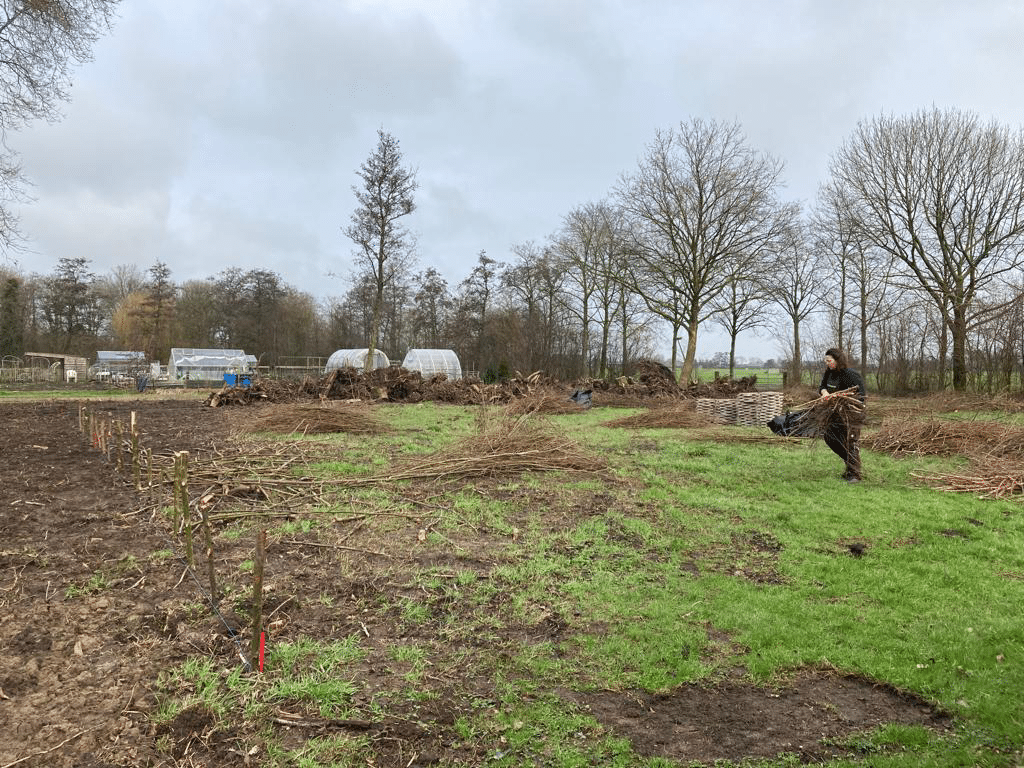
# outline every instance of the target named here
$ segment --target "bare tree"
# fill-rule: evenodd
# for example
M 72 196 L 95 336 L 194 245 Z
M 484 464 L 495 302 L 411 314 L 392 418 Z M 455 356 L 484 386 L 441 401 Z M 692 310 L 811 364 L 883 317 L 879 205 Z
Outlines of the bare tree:
M 461 326 L 462 350 L 459 357 L 465 359 L 471 354 L 475 355 L 477 370 L 481 371 L 493 361 L 493 349 L 490 358 L 485 359 L 484 352 L 488 339 L 487 329 L 493 294 L 496 288 L 497 276 L 505 265 L 487 256 L 485 250 L 478 252 L 478 262 L 468 277 L 463 280 L 459 287 L 458 306 L 453 318 L 457 326 Z M 475 345 L 471 340 L 469 335 L 475 331 Z
M 1008 278 L 1014 276 L 1024 262 L 1024 139 L 1020 130 L 1012 131 L 994 122 L 983 125 L 977 117 L 962 111 L 932 109 L 902 118 L 881 116 L 860 124 L 833 158 L 831 186 L 849 203 L 850 222 L 874 245 L 895 256 L 911 279 L 930 297 L 941 315 L 952 342 L 952 374 L 954 390 L 963 391 L 967 384 L 966 358 L 969 329 L 985 315 L 1002 309 L 998 302 L 983 301 L 987 295 L 995 295 Z
M 567 294 L 567 308 L 576 318 L 581 328 L 581 361 L 583 375 L 590 375 L 592 303 L 600 293 L 602 286 L 609 286 L 607 272 L 601 263 L 608 252 L 609 227 L 604 204 L 588 204 L 574 209 L 564 217 L 561 229 L 553 239 L 553 251 L 562 269 L 565 281 L 570 288 Z M 607 344 L 607 325 L 604 336 Z
M 809 245 L 805 229 L 799 225 L 793 225 L 790 230 L 787 242 L 780 250 L 770 275 L 765 276 L 764 285 L 769 295 L 778 306 L 789 323 L 789 345 L 791 353 L 790 384 L 799 385 L 802 379 L 802 364 L 801 331 L 804 321 L 819 308 L 822 298 L 822 266 L 819 256 Z
M 692 375 L 699 327 L 714 311 L 712 303 L 745 265 L 773 248 L 795 213 L 791 207 L 780 205 L 776 198 L 782 164 L 747 147 L 740 125 L 696 120 L 680 124 L 679 131 L 658 132 L 635 172 L 620 179 L 616 195 L 633 222 L 637 236 L 633 250 L 634 289 L 641 294 L 650 310 L 686 332 L 687 342 L 682 374 L 687 381 Z
M 19 239 L 17 216 L 10 210 L 10 204 L 22 198 L 23 181 L 16 155 L 7 146 L 8 135 L 35 120 L 57 121 L 60 105 L 69 99 L 72 67 L 90 61 L 92 45 L 111 25 L 119 0 L 7 0 L 0 4 L 0 142 L 0 154 L 0 245 L 6 248 L 16 244 Z
M 518 365 L 532 371 L 547 365 L 553 341 L 553 330 L 548 322 L 551 310 L 545 288 L 547 277 L 545 273 L 552 268 L 552 260 L 548 251 L 531 241 L 511 246 L 517 261 L 505 266 L 500 274 L 498 283 L 505 300 L 505 325 L 503 339 L 504 354 Z
M 904 288 L 914 290 L 915 286 L 900 285 L 896 259 L 888 252 L 873 245 L 851 224 L 848 203 L 831 188 L 822 189 L 811 223 L 815 234 L 813 244 L 823 261 L 832 267 L 824 273 L 829 288 L 822 293 L 822 302 L 831 312 L 837 345 L 850 354 L 854 349 L 859 352 L 861 371 L 866 370 L 868 364 L 870 327 L 895 309 Z
M 760 275 L 737 275 L 730 279 L 722 292 L 712 303 L 717 311 L 712 317 L 713 322 L 725 330 L 730 339 L 730 347 L 728 364 L 730 377 L 734 377 L 736 360 L 736 342 L 740 333 L 763 326 L 767 322 L 765 307 L 769 302 L 767 290 L 759 279 Z
M 401 218 L 412 213 L 415 208 L 413 194 L 418 188 L 415 171 L 402 165 L 402 156 L 398 139 L 379 128 L 377 149 L 362 165 L 358 174 L 363 183 L 362 187 L 352 187 L 359 205 L 351 216 L 351 223 L 343 232 L 358 246 L 359 252 L 374 280 L 373 318 L 369 337 L 365 370 L 371 370 L 373 352 L 379 342 L 384 305 L 385 288 L 397 273 L 397 264 L 410 254 L 414 244 L 410 232 L 399 223 Z

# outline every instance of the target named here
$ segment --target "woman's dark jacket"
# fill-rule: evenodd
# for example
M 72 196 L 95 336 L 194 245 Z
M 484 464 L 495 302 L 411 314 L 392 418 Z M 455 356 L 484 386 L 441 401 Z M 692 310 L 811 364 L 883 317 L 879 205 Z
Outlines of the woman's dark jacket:
M 852 369 L 848 368 L 840 370 L 826 369 L 819 387 L 819 391 L 824 389 L 830 393 L 847 389 L 853 387 L 857 387 L 857 395 L 862 403 L 865 399 L 865 391 L 862 379 L 859 373 Z

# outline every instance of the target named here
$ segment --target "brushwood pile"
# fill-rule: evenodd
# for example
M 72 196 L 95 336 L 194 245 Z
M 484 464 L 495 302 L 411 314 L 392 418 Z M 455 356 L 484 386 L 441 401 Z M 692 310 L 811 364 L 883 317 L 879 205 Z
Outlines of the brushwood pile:
M 594 405 L 651 405 L 653 401 L 683 400 L 700 397 L 732 397 L 741 392 L 756 391 L 756 376 L 739 379 L 719 378 L 714 381 L 680 386 L 669 368 L 657 362 L 645 360 L 634 364 L 631 374 L 603 379 L 586 378 L 571 382 L 559 381 L 539 371 L 526 375 L 519 373 L 491 384 L 474 377 L 452 380 L 441 374 L 424 377 L 419 373 L 395 365 L 364 373 L 353 368 L 341 368 L 319 377 L 307 377 L 301 380 L 255 378 L 248 387 L 223 387 L 206 398 L 210 406 L 243 405 L 255 402 L 292 403 L 329 400 L 410 403 L 432 401 L 463 405 L 505 405 L 526 398 L 550 401 L 569 400 L 570 395 L 576 390 L 592 390 Z

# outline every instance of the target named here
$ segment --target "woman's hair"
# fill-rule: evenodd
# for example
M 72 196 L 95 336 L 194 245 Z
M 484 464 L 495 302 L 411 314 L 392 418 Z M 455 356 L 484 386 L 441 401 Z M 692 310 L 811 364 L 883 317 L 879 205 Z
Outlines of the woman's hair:
M 845 354 L 840 349 L 833 347 L 826 350 L 825 355 L 833 358 L 836 362 L 836 366 L 835 370 L 839 371 L 844 370 L 848 367 L 848 362 Z

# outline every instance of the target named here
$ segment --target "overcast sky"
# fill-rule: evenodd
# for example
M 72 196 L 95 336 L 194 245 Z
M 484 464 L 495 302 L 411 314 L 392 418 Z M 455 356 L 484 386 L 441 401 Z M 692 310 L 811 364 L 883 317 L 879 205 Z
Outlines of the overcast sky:
M 405 221 L 418 236 L 420 268 L 435 266 L 455 289 L 483 250 L 498 261 L 512 261 L 512 244 L 544 241 L 573 207 L 605 197 L 622 173 L 632 171 L 654 133 L 695 117 L 741 123 L 750 146 L 785 162 L 785 197 L 810 206 L 834 152 L 860 121 L 884 113 L 902 115 L 933 106 L 965 109 L 1018 128 L 1024 123 L 1024 3 L 1013 0 L 341 0 L 124 0 L 115 28 L 94 49 L 94 61 L 79 69 L 62 122 L 32 125 L 9 140 L 20 153 L 35 199 L 19 211 L 32 251 L 17 258 L 23 271 L 50 274 L 60 257 L 86 257 L 97 275 L 131 262 L 146 270 L 159 259 L 170 267 L 174 282 L 210 277 L 226 267 L 265 268 L 320 299 L 344 294 L 354 248 L 341 232 L 353 209 L 357 169 L 375 148 L 379 127 L 398 137 L 407 164 L 418 169 L 417 211 Z M 740 352 L 767 357 L 776 355 L 775 342 L 748 337 Z M 728 346 L 710 336 L 697 348 L 701 357 Z

